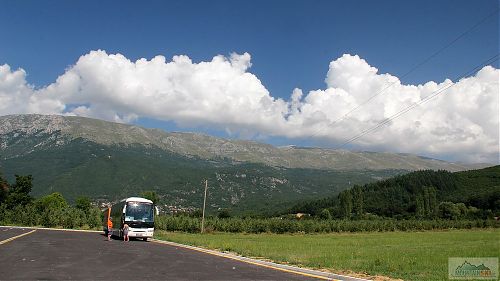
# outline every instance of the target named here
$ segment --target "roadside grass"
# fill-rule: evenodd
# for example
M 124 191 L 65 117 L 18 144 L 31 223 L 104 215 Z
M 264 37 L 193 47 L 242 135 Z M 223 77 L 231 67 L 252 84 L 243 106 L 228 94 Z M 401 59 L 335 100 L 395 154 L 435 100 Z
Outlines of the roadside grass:
M 360 233 L 304 234 L 263 234 L 217 233 L 195 234 L 176 232 L 156 231 L 156 238 L 180 243 L 233 252 L 249 257 L 253 257 L 318 269 L 325 269 L 337 273 L 347 273 L 352 272 L 361 274 L 380 275 L 407 280 L 448 280 L 448 257 L 498 257 L 500 253 L 500 229 L 475 229 L 473 230 L 458 230 L 415 232 L 382 232 Z

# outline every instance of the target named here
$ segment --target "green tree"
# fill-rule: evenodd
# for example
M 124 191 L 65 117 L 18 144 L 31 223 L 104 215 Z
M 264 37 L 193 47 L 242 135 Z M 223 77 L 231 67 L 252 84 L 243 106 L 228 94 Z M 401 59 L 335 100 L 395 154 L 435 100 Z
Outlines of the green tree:
M 50 194 L 43 197 L 39 198 L 36 202 L 37 207 L 43 212 L 49 210 L 49 209 L 54 210 L 60 210 L 64 209 L 68 207 L 68 205 L 66 201 L 62 195 L 58 192 L 57 192 Z
M 364 204 L 363 191 L 361 187 L 357 185 L 355 185 L 352 189 L 353 207 L 353 211 L 356 215 L 358 217 L 362 217 L 362 216 L 364 212 Z
M 96 207 L 92 207 L 87 215 L 87 223 L 90 228 L 95 228 L 99 226 L 101 226 L 103 218 L 102 215 L 101 211 Z
M 471 206 L 469 206 L 467 210 L 467 218 L 472 219 L 477 219 L 481 217 L 481 210 L 475 207 Z
M 90 198 L 89 198 L 85 196 L 80 196 L 82 197 L 78 197 L 75 202 L 75 207 L 78 209 L 84 211 L 87 215 L 92 207 Z
M 223 219 L 232 217 L 231 216 L 231 214 L 229 209 L 223 209 L 221 210 L 220 210 L 217 216 L 217 217 Z
M 155 205 L 159 202 L 159 198 L 158 194 L 154 191 L 145 191 L 141 193 L 141 196 L 144 198 L 151 200 Z
M 32 181 L 33 179 L 31 175 L 23 176 L 15 175 L 16 181 L 15 183 L 9 191 L 7 197 L 5 201 L 8 208 L 11 209 L 17 206 L 25 206 L 33 201 L 33 197 L 29 196 L 32 189 Z
M 353 204 L 352 200 L 353 201 L 351 190 L 345 190 L 339 194 L 339 198 L 341 207 L 342 216 L 345 218 L 350 218 L 352 213 Z
M 468 209 L 464 203 L 460 202 L 455 204 L 458 209 L 459 209 L 460 213 L 460 218 L 465 218 L 467 216 L 468 210 Z
M 56 192 L 40 198 L 35 201 L 36 208 L 41 215 L 41 222 L 43 226 L 50 227 L 62 226 L 67 227 L 75 227 L 74 222 L 68 216 L 69 209 L 66 201 L 60 193 Z M 68 219 L 70 220 L 68 223 Z
M 454 203 L 450 202 L 441 202 L 438 207 L 439 212 L 439 216 L 446 219 L 450 219 L 455 220 L 459 218 L 460 216 L 460 209 Z
M 415 196 L 415 203 L 416 207 L 415 210 L 415 214 L 417 218 L 424 218 L 425 216 L 425 211 L 423 195 L 419 194 Z
M 331 220 L 332 218 L 331 212 L 327 209 L 323 209 L 320 214 L 320 218 L 326 220 Z
M 5 201 L 8 195 L 9 190 L 9 186 L 8 183 L 3 176 L 3 175 L 0 171 L 0 205 Z
M 202 209 L 199 209 L 199 208 L 189 213 L 190 218 L 191 217 L 200 218 L 202 217 Z
M 432 218 L 436 217 L 437 209 L 438 208 L 436 196 L 436 190 L 434 187 L 430 186 L 424 186 L 423 189 L 424 208 L 425 212 L 425 216 L 428 218 Z

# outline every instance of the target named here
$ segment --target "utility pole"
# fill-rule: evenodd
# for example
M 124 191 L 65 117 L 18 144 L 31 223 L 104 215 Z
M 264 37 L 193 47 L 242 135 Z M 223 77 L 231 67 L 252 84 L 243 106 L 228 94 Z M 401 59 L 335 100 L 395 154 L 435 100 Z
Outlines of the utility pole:
M 205 232 L 204 231 L 204 226 L 205 214 L 206 200 L 207 192 L 208 182 L 209 181 L 205 180 L 205 187 L 204 198 L 203 207 L 202 216 L 201 233 Z

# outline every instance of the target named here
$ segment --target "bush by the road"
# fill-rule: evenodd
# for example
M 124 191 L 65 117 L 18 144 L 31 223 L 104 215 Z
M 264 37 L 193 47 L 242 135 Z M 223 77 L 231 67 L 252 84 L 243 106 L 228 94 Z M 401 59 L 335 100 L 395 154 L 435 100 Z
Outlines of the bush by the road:
M 61 194 L 56 192 L 37 199 L 33 198 L 30 194 L 33 180 L 32 176 L 22 176 L 16 175 L 16 182 L 10 186 L 0 173 L 0 224 L 5 225 L 39 226 L 50 227 L 77 228 L 98 228 L 101 224 L 101 211 L 96 207 L 91 205 L 89 198 L 83 197 L 78 198 L 74 207 L 69 205 Z
M 7 225 L 37 226 L 50 227 L 74 228 L 89 229 L 99 229 L 102 224 L 101 217 L 101 213 L 98 208 L 94 207 L 87 212 L 77 208 L 69 206 L 59 209 L 47 209 L 42 212 L 41 213 L 35 204 L 29 204 L 24 206 L 20 205 L 10 209 L 3 205 L 0 205 L 0 225 Z

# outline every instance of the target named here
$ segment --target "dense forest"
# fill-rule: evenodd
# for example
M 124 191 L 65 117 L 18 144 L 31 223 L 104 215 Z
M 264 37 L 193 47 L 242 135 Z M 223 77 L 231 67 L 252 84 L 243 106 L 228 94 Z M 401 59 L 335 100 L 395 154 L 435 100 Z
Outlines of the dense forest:
M 361 186 L 357 185 L 342 192 L 337 196 L 315 200 L 299 202 L 285 213 L 304 213 L 319 217 L 350 218 L 367 218 L 376 217 L 432 219 L 436 218 L 453 219 L 460 219 L 489 218 L 500 215 L 500 165 L 483 169 L 452 173 L 447 171 L 436 171 L 428 170 L 418 171 Z

